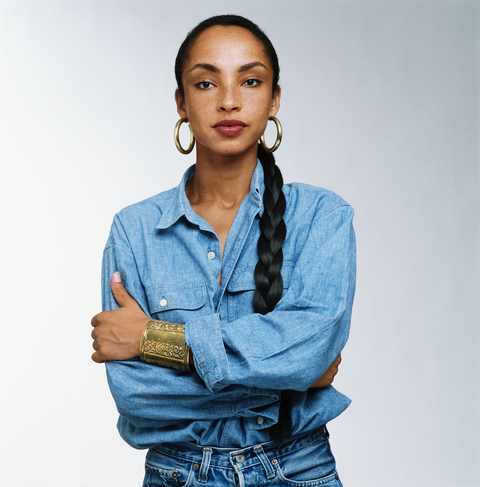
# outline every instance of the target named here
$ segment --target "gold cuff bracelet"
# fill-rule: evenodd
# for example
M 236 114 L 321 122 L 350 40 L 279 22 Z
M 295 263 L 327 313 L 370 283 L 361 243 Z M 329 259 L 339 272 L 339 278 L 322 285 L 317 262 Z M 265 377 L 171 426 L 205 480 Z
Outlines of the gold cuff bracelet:
M 184 371 L 190 371 L 189 359 L 190 349 L 185 342 L 185 325 L 152 320 L 148 322 L 143 332 L 140 344 L 140 357 L 145 362 Z

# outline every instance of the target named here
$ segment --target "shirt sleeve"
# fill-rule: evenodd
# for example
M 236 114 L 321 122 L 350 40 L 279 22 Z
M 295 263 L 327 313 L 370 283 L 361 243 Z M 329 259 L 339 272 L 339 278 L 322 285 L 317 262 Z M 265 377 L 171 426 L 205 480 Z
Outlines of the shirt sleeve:
M 119 413 L 130 423 L 139 428 L 147 427 L 163 428 L 187 421 L 220 419 L 229 417 L 233 414 L 248 417 L 250 409 L 264 406 L 276 402 L 279 397 L 278 391 L 268 390 L 236 385 L 224 388 L 220 393 L 213 394 L 205 385 L 202 379 L 195 373 L 179 371 L 145 363 L 137 359 L 121 361 L 107 361 L 106 366 L 108 383 Z M 119 307 L 110 289 L 110 277 L 117 271 L 121 273 L 123 283 L 127 291 L 137 302 L 146 314 L 150 317 L 147 299 L 134 258 L 120 220 L 116 217 L 104 252 L 102 267 L 102 310 L 113 310 Z
M 289 286 L 273 311 L 265 315 L 251 314 L 231 322 L 223 322 L 217 313 L 190 320 L 186 324 L 186 340 L 193 352 L 196 369 L 210 391 L 216 392 L 234 384 L 252 387 L 304 391 L 325 372 L 342 350 L 348 338 L 356 278 L 355 239 L 352 223 L 353 209 L 346 204 L 339 204 L 325 214 L 318 215 L 313 221 L 304 246 L 297 260 Z M 208 335 L 204 333 L 205 328 L 211 331 Z

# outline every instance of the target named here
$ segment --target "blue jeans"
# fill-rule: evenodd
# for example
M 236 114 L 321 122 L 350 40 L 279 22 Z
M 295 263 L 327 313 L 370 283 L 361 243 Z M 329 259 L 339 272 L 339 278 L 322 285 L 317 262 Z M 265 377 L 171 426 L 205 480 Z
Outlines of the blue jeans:
M 270 442 L 236 450 L 221 448 L 199 446 L 188 443 L 163 445 L 150 449 L 146 458 L 146 473 L 143 487 L 185 487 L 189 486 L 220 487 L 230 486 L 277 487 L 281 486 L 298 487 L 320 486 L 325 487 L 343 487 L 336 472 L 335 461 L 330 448 L 327 429 L 323 427 L 317 431 L 279 445 Z

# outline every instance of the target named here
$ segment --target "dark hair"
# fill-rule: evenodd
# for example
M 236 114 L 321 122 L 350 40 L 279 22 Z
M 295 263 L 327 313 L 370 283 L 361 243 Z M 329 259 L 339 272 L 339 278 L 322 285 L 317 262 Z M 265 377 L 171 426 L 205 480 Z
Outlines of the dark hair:
M 286 201 L 282 190 L 283 186 L 283 178 L 280 170 L 276 164 L 273 154 L 265 152 L 259 143 L 258 150 L 258 157 L 264 169 L 265 190 L 263 195 L 264 211 L 260 219 L 260 227 L 261 233 L 257 245 L 257 250 L 259 258 L 254 275 L 256 287 L 253 299 L 253 308 L 255 313 L 265 314 L 273 310 L 281 298 L 283 291 L 283 282 L 281 274 L 283 259 L 282 246 L 286 236 L 286 226 L 283 218 L 286 207 Z M 192 46 L 201 33 L 210 27 L 218 25 L 225 26 L 235 26 L 244 28 L 251 32 L 262 44 L 273 70 L 272 95 L 278 90 L 279 72 L 280 72 L 277 54 L 270 40 L 256 24 L 243 17 L 235 15 L 219 15 L 205 20 L 191 30 L 180 47 L 175 62 L 175 73 L 179 94 L 184 98 L 184 89 L 182 81 L 182 72 Z M 288 391 L 283 391 L 281 397 L 279 420 L 277 424 L 269 428 L 270 436 L 272 440 L 278 443 L 282 443 L 291 436 L 292 430 L 290 400 Z

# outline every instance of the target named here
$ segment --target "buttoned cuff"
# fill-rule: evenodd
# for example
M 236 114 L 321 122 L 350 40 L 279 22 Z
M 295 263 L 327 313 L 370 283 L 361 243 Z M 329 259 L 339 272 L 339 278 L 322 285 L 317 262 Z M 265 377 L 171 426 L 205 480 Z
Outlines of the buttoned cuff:
M 218 383 L 227 376 L 230 372 L 226 353 L 222 336 L 220 314 L 211 314 L 197 319 L 189 320 L 185 326 L 185 338 L 186 342 L 192 351 L 194 358 L 194 365 L 197 372 L 204 382 L 206 386 L 211 392 L 218 392 L 223 387 Z

